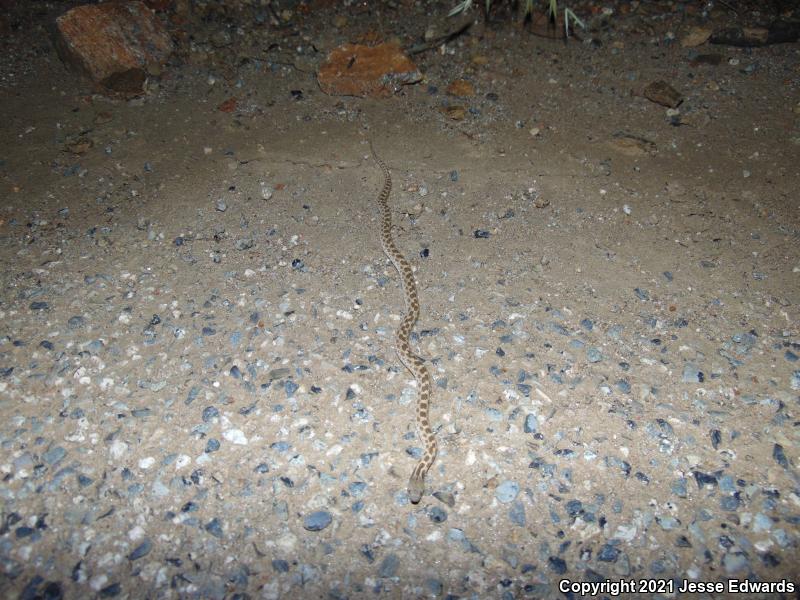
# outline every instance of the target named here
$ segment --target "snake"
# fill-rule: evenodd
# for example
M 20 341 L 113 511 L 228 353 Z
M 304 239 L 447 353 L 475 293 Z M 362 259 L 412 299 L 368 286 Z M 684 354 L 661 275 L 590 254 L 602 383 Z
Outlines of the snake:
M 392 223 L 389 199 L 392 188 L 392 180 L 390 170 L 386 164 L 378 155 L 370 141 L 370 147 L 374 160 L 383 172 L 384 180 L 383 186 L 376 200 L 380 211 L 380 237 L 383 250 L 388 259 L 392 262 L 400 277 L 406 310 L 395 333 L 395 350 L 398 358 L 415 379 L 419 388 L 416 405 L 416 425 L 417 433 L 424 443 L 424 452 L 410 474 L 407 486 L 408 499 L 415 505 L 420 501 L 424 493 L 425 476 L 434 463 L 437 452 L 436 438 L 430 423 L 430 408 L 432 396 L 432 380 L 424 361 L 413 351 L 409 339 L 420 313 L 420 305 L 417 287 L 411 266 L 408 261 L 398 248 L 392 236 Z

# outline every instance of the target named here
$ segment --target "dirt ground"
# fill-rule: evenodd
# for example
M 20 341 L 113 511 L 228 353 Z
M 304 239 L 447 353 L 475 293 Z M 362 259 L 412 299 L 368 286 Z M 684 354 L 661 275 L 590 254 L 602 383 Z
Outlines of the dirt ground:
M 680 44 L 692 26 L 714 27 L 774 18 L 775 2 L 755 15 L 747 3 L 625 2 L 570 4 L 589 28 L 566 41 L 532 35 L 502 5 L 459 37 L 413 57 L 425 79 L 384 100 L 322 94 L 314 70 L 337 44 L 376 36 L 410 45 L 420 40 L 430 13 L 444 15 L 449 3 L 281 3 L 231 12 L 210 2 L 195 4 L 179 52 L 139 98 L 113 99 L 95 93 L 59 61 L 47 31 L 66 3 L 33 4 L 6 17 L 0 72 L 0 498 L 0 587 L 3 597 L 36 598 L 514 598 L 565 597 L 695 597 L 688 585 L 721 581 L 722 597 L 758 584 L 763 597 L 797 597 L 800 529 L 798 462 L 800 407 L 800 46 L 794 43 L 752 48 Z M 392 169 L 394 236 L 415 268 L 423 310 L 412 341 L 435 380 L 432 415 L 440 450 L 419 505 L 409 503 L 405 483 L 422 448 L 414 429 L 415 382 L 394 354 L 393 333 L 405 308 L 397 274 L 380 247 L 376 198 L 383 182 L 368 141 Z M 645 86 L 662 79 L 684 96 L 673 110 L 643 97 Z M 456 98 L 445 91 L 458 78 L 473 84 L 475 94 Z M 219 109 L 235 97 L 236 111 Z

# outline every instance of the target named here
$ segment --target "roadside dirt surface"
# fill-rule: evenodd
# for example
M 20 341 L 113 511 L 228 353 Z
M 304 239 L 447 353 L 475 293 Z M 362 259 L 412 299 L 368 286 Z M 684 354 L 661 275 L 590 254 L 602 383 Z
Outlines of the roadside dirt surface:
M 321 94 L 312 68 L 336 45 L 376 34 L 411 44 L 424 29 L 426 11 L 445 14 L 448 3 L 391 6 L 382 2 L 339 8 L 321 4 L 308 12 L 290 3 L 263 22 L 206 18 L 185 53 L 153 80 L 146 96 L 125 101 L 95 95 L 61 65 L 44 32 L 65 4 L 10 22 L 0 69 L 0 472 L 0 589 L 3 597 L 236 598 L 563 598 L 567 580 L 607 585 L 582 590 L 608 597 L 619 591 L 674 598 L 687 582 L 722 582 L 726 593 L 763 583 L 764 597 L 796 597 L 800 511 L 798 483 L 800 240 L 800 50 L 797 43 L 751 49 L 722 46 L 681 47 L 680 41 L 693 25 L 717 26 L 738 18 L 721 6 L 710 14 L 667 3 L 611 3 L 613 14 L 591 16 L 592 4 L 571 5 L 590 28 L 564 43 L 517 29 L 503 9 L 444 46 L 413 56 L 426 79 L 384 101 Z M 404 310 L 399 278 L 380 248 L 376 199 L 383 179 L 369 152 L 369 140 L 392 171 L 395 238 L 415 268 L 423 310 L 412 341 L 436 381 L 432 414 L 440 448 L 421 503 L 409 504 L 405 483 L 421 449 L 413 421 L 416 385 L 393 351 L 393 333 Z M 672 111 L 643 97 L 644 87 L 663 79 L 685 97 Z M 458 78 L 474 85 L 474 96 L 450 97 L 445 89 Z M 221 30 L 235 42 L 208 45 Z

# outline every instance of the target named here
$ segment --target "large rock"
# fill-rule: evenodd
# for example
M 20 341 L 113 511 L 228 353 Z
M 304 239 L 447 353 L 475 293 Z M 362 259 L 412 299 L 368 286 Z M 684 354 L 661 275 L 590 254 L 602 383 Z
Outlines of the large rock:
M 159 67 L 166 61 L 173 49 L 173 43 L 169 35 L 148 7 L 142 1 L 116 1 L 95 5 L 85 5 L 74 8 L 57 18 L 56 46 L 63 61 L 74 70 L 85 75 L 104 90 L 128 94 L 141 93 L 149 70 Z
M 355 44 L 345 44 L 334 49 L 318 71 L 318 82 L 323 92 L 333 95 L 388 97 L 394 94 L 404 85 L 419 82 L 422 77 L 416 66 L 400 48 L 396 43 L 385 43 L 373 47 Z

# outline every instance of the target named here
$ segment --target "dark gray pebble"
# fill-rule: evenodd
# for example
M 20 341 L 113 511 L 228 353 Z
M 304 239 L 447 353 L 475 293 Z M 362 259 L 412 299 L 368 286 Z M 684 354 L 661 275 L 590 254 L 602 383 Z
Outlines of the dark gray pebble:
M 129 560 L 134 561 L 139 559 L 149 554 L 152 548 L 152 544 L 150 539 L 146 538 L 143 542 L 132 551 L 128 556 Z
M 219 519 L 215 517 L 204 526 L 205 530 L 212 535 L 218 538 L 222 538 L 224 534 L 223 535 L 223 530 L 222 525 Z
M 74 330 L 82 328 L 85 326 L 85 318 L 79 315 L 69 317 L 68 322 L 68 328 Z
M 31 310 L 48 310 L 49 306 L 47 302 L 41 301 L 33 301 L 29 306 Z
M 37 531 L 31 527 L 25 526 L 19 526 L 15 531 L 15 537 L 18 539 L 23 539 L 29 537 Z
M 203 422 L 208 423 L 219 417 L 219 411 L 216 407 L 212 406 L 208 406 L 203 410 L 202 417 Z
M 41 596 L 42 600 L 60 600 L 64 597 L 62 587 L 60 583 L 52 581 L 46 583 Z
M 608 544 L 604 544 L 598 553 L 597 557 L 599 561 L 606 562 L 616 562 L 619 556 L 620 552 L 614 545 Z
M 430 519 L 433 523 L 442 523 L 446 521 L 448 517 L 447 512 L 439 506 L 434 506 L 429 510 L 428 515 Z
M 567 568 L 566 562 L 562 558 L 555 556 L 550 556 L 548 559 L 548 566 L 550 570 L 557 574 L 563 574 L 566 572 Z
M 575 499 L 567 502 L 565 506 L 568 515 L 573 518 L 578 516 L 583 510 L 583 506 L 580 500 Z
M 778 444 L 774 444 L 772 454 L 773 458 L 779 465 L 788 470 L 790 467 L 782 445 Z
M 289 564 L 286 560 L 280 559 L 274 559 L 271 563 L 274 570 L 279 573 L 287 573 L 289 570 Z
M 360 549 L 360 553 L 364 556 L 368 563 L 372 564 L 375 560 L 375 557 L 371 547 L 366 544 L 363 544 Z
M 332 521 L 332 517 L 330 513 L 326 511 L 316 511 L 306 516 L 303 521 L 303 527 L 309 531 L 321 531 L 330 525 Z
M 387 578 L 394 577 L 396 573 L 400 563 L 399 559 L 396 554 L 390 553 L 385 557 L 380 566 L 378 573 L 380 577 Z
M 104 598 L 116 597 L 122 590 L 120 583 L 113 583 L 100 590 L 99 595 Z
M 708 486 L 717 486 L 717 479 L 715 475 L 709 474 L 699 471 L 694 471 L 693 474 L 698 487 L 702 489 L 703 487 Z
M 714 449 L 717 449 L 721 441 L 721 432 L 717 429 L 713 429 L 715 430 L 711 430 L 710 435 L 711 442 Z
M 270 448 L 280 453 L 284 453 L 291 449 L 291 444 L 285 441 L 278 441 L 270 444 Z

